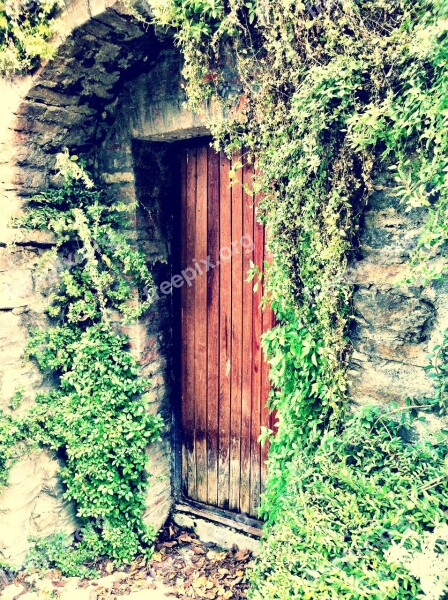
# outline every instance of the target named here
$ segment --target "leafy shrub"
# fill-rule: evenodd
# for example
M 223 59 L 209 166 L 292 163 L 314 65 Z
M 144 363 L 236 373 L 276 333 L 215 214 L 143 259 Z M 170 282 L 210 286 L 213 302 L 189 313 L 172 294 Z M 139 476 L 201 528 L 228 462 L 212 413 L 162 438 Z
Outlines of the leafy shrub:
M 287 598 L 414 598 L 421 597 L 421 584 L 400 563 L 386 559 L 387 551 L 411 531 L 416 534 L 433 531 L 437 524 L 446 522 L 448 499 L 446 492 L 448 439 L 446 435 L 436 442 L 421 441 L 411 442 L 413 431 L 409 419 L 395 420 L 396 416 L 378 408 L 370 408 L 350 418 L 342 431 L 330 431 L 324 435 L 315 453 L 300 456 L 301 461 L 290 462 L 286 488 L 271 506 L 266 529 L 265 550 L 253 576 L 254 598 L 283 600 Z M 417 548 L 415 536 L 407 541 L 411 548 Z M 445 479 L 438 478 L 441 471 L 446 473 Z
M 37 405 L 31 413 L 40 441 L 50 448 L 63 453 L 65 463 L 61 476 L 66 488 L 66 497 L 76 503 L 78 517 L 85 523 L 101 517 L 101 529 L 102 553 L 119 561 L 128 561 L 152 541 L 152 532 L 140 521 L 145 508 L 145 492 L 147 481 L 145 470 L 147 459 L 145 450 L 149 443 L 158 439 L 163 423 L 160 417 L 150 414 L 143 395 L 149 383 L 139 377 L 137 364 L 126 348 L 126 341 L 107 326 L 98 324 L 81 331 L 67 327 L 60 327 L 34 335 L 28 352 L 42 370 L 57 373 L 59 384 L 55 390 L 36 398 Z
M 93 564 L 101 553 L 102 547 L 97 535 L 89 529 L 86 533 L 83 544 L 75 546 L 71 545 L 65 534 L 61 533 L 51 535 L 45 538 L 32 538 L 34 545 L 28 553 L 25 562 L 25 568 L 29 571 L 40 571 L 44 572 L 53 569 L 58 569 L 65 575 L 69 577 L 88 577 L 95 576 L 97 573 L 93 567 L 89 567 L 88 564 Z
M 8 472 L 14 462 L 20 454 L 19 448 L 28 438 L 28 429 L 25 421 L 21 419 L 17 420 L 0 409 L 0 494 L 1 488 L 7 484 Z M 32 438 L 29 438 L 29 444 L 33 444 Z
M 26 72 L 38 66 L 42 58 L 50 58 L 53 54 L 53 50 L 49 42 L 50 38 L 55 32 L 55 18 L 58 11 L 65 4 L 60 0 L 2 0 L 0 4 L 0 75 L 13 75 Z
M 72 547 L 62 534 L 38 541 L 28 557 L 28 565 L 38 568 L 56 567 L 68 575 L 89 572 L 81 566 L 104 554 L 120 563 L 131 561 L 138 553 L 147 552 L 154 538 L 153 528 L 144 524 L 145 493 L 148 482 L 146 449 L 149 443 L 159 439 L 164 423 L 160 416 L 151 413 L 144 397 L 151 383 L 139 375 L 139 365 L 130 352 L 127 338 L 120 333 L 118 323 L 135 319 L 147 309 L 152 301 L 153 282 L 145 257 L 129 243 L 124 232 L 132 205 L 122 206 L 96 187 L 81 162 L 65 153 L 57 159 L 62 177 L 61 186 L 33 198 L 24 217 L 15 222 L 17 226 L 44 228 L 57 235 L 56 248 L 40 266 L 51 287 L 48 311 L 53 326 L 32 332 L 27 354 L 54 383 L 49 393 L 37 395 L 35 404 L 24 418 L 15 418 L 0 414 L 0 483 L 6 483 L 8 467 L 18 452 L 16 446 L 29 440 L 54 450 L 64 461 L 61 475 L 67 499 L 74 500 L 82 533 L 82 540 Z M 49 270 L 47 262 L 60 265 L 59 271 Z

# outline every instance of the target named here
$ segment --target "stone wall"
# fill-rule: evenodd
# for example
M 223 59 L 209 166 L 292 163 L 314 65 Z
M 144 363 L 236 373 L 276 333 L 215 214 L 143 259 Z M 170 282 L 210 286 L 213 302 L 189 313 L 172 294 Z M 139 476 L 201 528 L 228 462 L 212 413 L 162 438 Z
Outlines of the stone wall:
M 0 129 L 0 326 L 0 408 L 7 410 L 12 395 L 19 387 L 24 393 L 23 412 L 31 405 L 35 394 L 49 385 L 31 364 L 22 361 L 30 326 L 45 323 L 45 300 L 47 283 L 37 266 L 55 241 L 46 233 L 11 229 L 10 218 L 21 214 L 26 198 L 52 183 L 55 154 L 65 147 L 84 156 L 118 200 L 139 201 L 128 236 L 145 252 L 158 283 L 171 277 L 176 262 L 175 222 L 178 211 L 175 144 L 169 142 L 206 135 L 207 129 L 198 117 L 185 109 L 180 82 L 180 58 L 170 41 L 139 23 L 115 0 L 74 0 L 68 3 L 56 58 L 35 74 L 11 85 L 4 83 L 1 93 L 6 106 Z M 358 252 L 349 269 L 355 288 L 355 317 L 352 328 L 353 356 L 350 369 L 351 395 L 355 404 L 403 401 L 407 396 L 422 398 L 432 391 L 425 373 L 426 354 L 448 323 L 448 286 L 439 284 L 422 288 L 398 285 L 423 222 L 419 211 L 407 213 L 390 192 L 391 182 L 384 176 L 377 177 L 377 188 L 363 214 Z M 162 441 L 149 447 L 151 484 L 148 490 L 146 521 L 160 527 L 168 514 L 172 501 L 172 402 L 176 399 L 175 356 L 178 348 L 171 297 L 162 295 L 146 318 L 122 331 L 128 334 L 133 352 L 140 362 L 142 374 L 151 377 L 153 385 L 149 393 L 152 410 L 161 412 L 167 425 Z M 72 532 L 77 527 L 72 507 L 62 502 L 57 460 L 46 452 L 26 454 L 12 469 L 9 489 L 0 495 L 0 560 L 20 562 L 27 547 L 27 535 L 43 535 L 62 530 Z M 230 68 L 228 94 L 237 94 L 238 84 Z
M 448 282 L 437 282 L 424 287 L 402 284 L 409 269 L 409 261 L 424 222 L 424 213 L 420 210 L 407 211 L 405 206 L 393 194 L 393 178 L 384 174 L 377 174 L 376 189 L 363 213 L 360 232 L 360 244 L 357 259 L 351 264 L 350 276 L 355 284 L 354 306 L 355 314 L 351 337 L 354 351 L 350 371 L 352 400 L 357 404 L 394 402 L 401 403 L 408 398 L 424 399 L 432 394 L 431 380 L 427 376 L 423 368 L 428 365 L 427 353 L 440 341 L 441 334 L 448 326 Z
M 4 96 L 8 102 L 8 121 L 3 120 L 0 135 L 0 201 L 3 215 L 0 230 L 0 408 L 6 411 L 14 391 L 23 390 L 23 401 L 19 411 L 25 412 L 33 402 L 34 395 L 50 385 L 31 364 L 22 360 L 31 326 L 46 324 L 45 308 L 49 282 L 40 265 L 45 253 L 55 245 L 51 236 L 42 232 L 17 230 L 10 226 L 11 218 L 20 215 L 29 196 L 46 188 L 52 180 L 55 155 L 66 146 L 73 153 L 82 154 L 119 201 L 139 202 L 139 209 L 133 212 L 129 236 L 146 254 L 156 277 L 163 278 L 170 272 L 172 207 L 168 203 L 176 196 L 170 191 L 173 178 L 167 144 L 135 141 L 137 129 L 144 128 L 146 137 L 162 137 L 175 128 L 186 136 L 194 134 L 195 127 L 205 131 L 197 118 L 181 108 L 179 57 L 170 47 L 170 41 L 157 39 L 153 31 L 135 21 L 118 2 L 77 2 L 68 5 L 65 36 L 60 40 L 57 57 L 32 78 L 28 77 L 13 86 L 3 81 Z M 58 479 L 59 461 L 49 453 L 34 451 L 21 456 L 12 470 L 8 488 L 0 496 L 0 560 L 20 563 L 28 546 L 27 539 L 30 535 L 44 536 L 56 531 L 74 532 L 77 526 L 72 506 L 62 501 L 62 490 Z M 150 479 L 145 520 L 157 529 L 164 523 L 171 507 L 171 418 L 170 390 L 171 380 L 171 299 L 162 296 L 147 318 L 130 327 L 119 326 L 129 337 L 132 351 L 140 362 L 142 375 L 151 377 L 152 387 L 148 393 L 152 411 L 162 413 L 167 426 L 162 441 L 148 447 Z

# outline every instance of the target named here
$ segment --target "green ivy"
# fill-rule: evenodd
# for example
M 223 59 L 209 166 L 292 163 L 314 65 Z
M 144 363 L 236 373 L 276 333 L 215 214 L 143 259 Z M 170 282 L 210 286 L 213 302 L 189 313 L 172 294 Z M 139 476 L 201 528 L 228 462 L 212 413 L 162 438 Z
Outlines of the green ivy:
M 0 75 L 7 76 L 25 73 L 38 66 L 42 59 L 50 58 L 54 52 L 50 43 L 50 39 L 56 33 L 56 17 L 58 10 L 65 5 L 61 0 L 5 0 L 0 2 Z
M 448 414 L 448 328 L 444 333 L 441 343 L 435 346 L 428 357 L 431 362 L 426 368 L 427 374 L 433 381 L 435 392 L 434 398 L 429 400 L 441 417 Z
M 364 410 L 347 420 L 342 430 L 329 432 L 323 436 L 316 453 L 302 455 L 300 464 L 291 465 L 286 488 L 269 503 L 272 508 L 267 525 L 270 530 L 263 553 L 252 578 L 254 598 L 272 600 L 295 598 L 340 598 L 356 600 L 367 598 L 419 598 L 422 591 L 420 583 L 404 566 L 386 559 L 387 551 L 411 532 L 413 536 L 405 546 L 420 551 L 419 537 L 425 532 L 431 531 L 436 524 L 445 522 L 448 505 L 446 487 L 448 443 L 444 440 L 408 442 L 412 434 L 411 421 L 405 411 L 402 420 L 379 408 Z M 431 563 L 426 559 L 425 566 L 428 576 L 445 578 L 447 573 L 431 571 Z M 442 552 L 447 540 L 440 540 Z
M 390 167 L 396 174 L 396 194 L 410 210 L 427 207 L 426 223 L 413 259 L 408 280 L 420 283 L 445 276 L 448 217 L 446 206 L 448 9 L 446 0 L 397 1 L 369 0 L 306 3 L 295 0 L 234 0 L 230 2 L 175 0 L 149 0 L 157 24 L 173 27 L 184 58 L 185 85 L 191 107 L 207 116 L 206 107 L 221 107 L 208 119 L 217 146 L 229 152 L 244 145 L 256 158 L 258 175 L 253 187 L 263 198 L 259 219 L 266 224 L 273 259 L 267 275 L 267 297 L 274 309 L 278 324 L 264 336 L 263 347 L 269 360 L 272 389 L 270 405 L 277 415 L 277 434 L 262 433 L 264 439 L 270 436 L 269 478 L 261 512 L 267 521 L 263 551 L 254 573 L 252 596 L 258 600 L 297 598 L 414 598 L 426 595 L 428 575 L 389 558 L 389 549 L 415 535 L 413 551 L 424 553 L 425 538 L 447 523 L 446 431 L 427 443 L 415 439 L 414 404 L 385 408 L 387 419 L 374 408 L 354 418 L 348 405 L 347 380 L 352 290 L 347 277 L 348 262 L 357 244 L 358 220 L 373 188 L 373 171 Z M 436 395 L 418 408 L 446 415 L 445 386 L 447 382 L 445 340 L 428 369 L 436 383 Z M 233 63 L 242 89 L 229 95 L 222 64 Z M 448 573 L 439 569 L 441 584 L 424 597 L 442 598 Z M 441 549 L 447 540 L 436 541 Z
M 11 467 L 20 454 L 20 446 L 23 446 L 28 439 L 28 429 L 25 422 L 21 419 L 17 419 L 1 410 L 0 411 L 0 489 L 6 485 L 8 480 L 8 474 Z
M 91 521 L 100 522 L 102 553 L 121 562 L 129 561 L 148 545 L 153 533 L 140 521 L 145 509 L 146 473 L 147 456 L 145 450 L 149 443 L 158 438 L 163 423 L 160 417 L 153 416 L 144 400 L 144 393 L 150 384 L 139 377 L 137 364 L 126 347 L 126 341 L 105 324 L 93 324 L 84 330 L 68 326 L 55 327 L 49 331 L 35 334 L 30 344 L 29 355 L 36 360 L 41 369 L 58 375 L 59 384 L 53 392 L 36 397 L 37 406 L 32 409 L 32 418 L 38 433 L 38 439 L 46 446 L 63 453 L 64 461 L 61 477 L 66 489 L 65 498 L 75 501 L 78 516 L 84 525 Z
M 45 538 L 32 538 L 33 545 L 26 557 L 25 566 L 27 570 L 32 571 L 46 572 L 51 569 L 57 569 L 67 577 L 94 577 L 99 575 L 94 566 L 104 550 L 103 545 L 98 534 L 90 524 L 84 528 L 82 544 L 72 545 L 65 534 L 59 533 L 51 535 Z
M 32 199 L 24 216 L 15 222 L 16 226 L 46 229 L 54 233 L 57 239 L 55 251 L 48 253 L 40 266 L 40 273 L 50 285 L 48 313 L 53 326 L 32 332 L 27 354 L 53 382 L 51 391 L 37 396 L 35 404 L 23 418 L 0 414 L 1 483 L 6 484 L 8 468 L 19 454 L 17 446 L 29 440 L 55 451 L 63 461 L 61 473 L 66 499 L 74 501 L 83 539 L 75 546 L 59 552 L 68 542 L 62 535 L 39 541 L 28 559 L 28 566 L 58 567 L 68 575 L 88 573 L 81 564 L 105 555 L 123 564 L 149 548 L 155 532 L 143 522 L 147 482 L 147 445 L 159 438 L 164 425 L 160 416 L 152 414 L 144 397 L 151 384 L 139 375 L 139 365 L 129 350 L 128 340 L 120 332 L 120 323 L 130 322 L 147 310 L 152 300 L 153 281 L 144 256 L 127 241 L 125 232 L 133 206 L 120 204 L 97 187 L 78 159 L 65 153 L 57 157 L 62 179 L 60 186 Z

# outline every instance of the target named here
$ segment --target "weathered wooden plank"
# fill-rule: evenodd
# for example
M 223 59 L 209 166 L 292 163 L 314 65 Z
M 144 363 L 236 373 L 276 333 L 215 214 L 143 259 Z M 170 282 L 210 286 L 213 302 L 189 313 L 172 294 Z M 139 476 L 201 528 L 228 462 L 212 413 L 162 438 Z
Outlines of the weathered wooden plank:
M 250 458 L 251 448 L 251 421 L 252 399 L 252 347 L 253 301 L 252 283 L 246 280 L 253 258 L 253 243 L 254 227 L 253 218 L 254 214 L 253 207 L 253 196 L 243 190 L 243 227 L 246 242 L 243 251 L 243 295 L 242 299 L 243 311 L 242 346 L 242 403 L 241 426 L 241 460 L 240 493 L 240 509 L 242 513 L 250 514 L 250 496 L 251 462 Z M 253 170 L 251 165 L 244 164 L 242 176 L 244 186 L 252 187 Z
M 208 235 L 207 226 L 207 147 L 203 146 L 197 149 L 197 179 L 196 202 L 196 231 L 194 264 L 197 274 L 194 282 L 195 292 L 195 426 L 196 461 L 197 496 L 200 501 L 207 502 L 207 278 L 204 266 L 207 254 L 207 239 Z
M 220 158 L 220 337 L 219 402 L 219 453 L 218 476 L 218 506 L 227 509 L 229 504 L 230 415 L 231 379 L 231 316 L 232 312 L 231 273 L 231 261 L 229 256 L 231 245 L 231 193 L 229 183 L 230 162 L 222 152 Z
M 241 457 L 241 426 L 242 404 L 242 340 L 243 318 L 243 263 L 241 241 L 243 234 L 243 211 L 242 200 L 243 196 L 242 181 L 242 171 L 240 170 L 232 187 L 232 350 L 231 415 L 230 450 L 230 459 L 229 506 L 231 510 L 240 511 Z M 233 155 L 233 163 L 241 162 L 241 151 Z
M 270 410 L 267 405 L 270 391 L 269 368 L 266 355 L 262 351 L 262 369 L 261 412 L 261 424 L 265 427 L 270 428 L 271 422 Z M 267 464 L 269 448 L 269 441 L 261 449 L 261 493 L 265 492 L 265 487 L 268 475 Z M 274 326 L 274 317 L 272 309 L 269 305 L 265 305 L 262 316 L 263 322 L 262 330 L 264 334 Z M 265 228 L 264 233 L 264 262 L 271 263 L 271 257 L 267 248 L 267 232 Z M 265 296 L 266 290 L 263 278 L 263 294 Z
M 195 285 L 186 285 L 186 304 L 185 308 L 186 324 L 186 367 L 187 371 L 186 384 L 186 396 L 185 400 L 186 406 L 184 412 L 186 416 L 185 423 L 184 450 L 186 454 L 187 468 L 187 496 L 193 499 L 197 499 L 196 475 L 195 414 Z M 191 268 L 195 252 L 196 224 L 196 200 L 197 178 L 197 156 L 195 148 L 189 148 L 187 155 L 187 200 L 185 209 L 187 226 L 186 249 L 186 262 L 182 268 Z
M 174 512 L 178 512 L 193 515 L 209 521 L 215 522 L 226 527 L 229 527 L 250 535 L 256 538 L 260 538 L 262 535 L 262 523 L 253 519 L 241 517 L 237 515 L 230 517 L 224 515 L 230 515 L 231 514 L 216 508 L 212 509 L 205 507 L 198 508 L 195 502 L 187 502 L 182 503 L 176 503 L 173 508 Z
M 262 361 L 261 343 L 262 325 L 262 313 L 261 306 L 263 290 L 261 285 L 256 278 L 253 305 L 253 353 L 252 376 L 252 416 L 251 439 L 251 477 L 250 510 L 250 515 L 256 515 L 260 503 L 261 483 L 261 446 L 258 440 L 261 432 Z M 261 271 L 263 267 L 264 249 L 264 228 L 255 217 L 257 212 L 254 198 L 254 263 Z
M 208 251 L 210 267 L 207 274 L 207 300 L 208 312 L 207 316 L 208 326 L 208 358 L 207 381 L 208 392 L 207 403 L 207 423 L 208 503 L 215 506 L 218 502 L 218 451 L 219 429 L 219 339 L 219 267 L 216 266 L 219 260 L 220 190 L 220 160 L 219 155 L 211 147 L 208 151 Z

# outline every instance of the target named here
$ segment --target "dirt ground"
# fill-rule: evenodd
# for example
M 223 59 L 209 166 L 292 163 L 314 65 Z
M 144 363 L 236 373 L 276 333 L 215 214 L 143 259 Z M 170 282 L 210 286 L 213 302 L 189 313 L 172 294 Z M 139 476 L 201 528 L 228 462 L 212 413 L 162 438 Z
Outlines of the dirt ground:
M 41 600 L 55 598 L 62 600 L 104 600 L 112 598 L 124 597 L 130 600 L 159 600 L 172 598 L 206 599 L 215 600 L 226 599 L 239 600 L 247 597 L 246 592 L 248 588 L 246 573 L 252 564 L 253 558 L 249 551 L 241 551 L 235 547 L 231 550 L 224 550 L 213 544 L 201 542 L 195 534 L 182 530 L 172 524 L 164 529 L 156 542 L 154 555 L 150 561 L 140 558 L 126 568 L 116 569 L 111 562 L 103 561 L 98 564 L 99 577 L 94 580 L 84 580 L 77 578 L 64 578 L 59 572 L 54 570 L 43 574 L 21 572 L 0 594 L 1 600 Z

